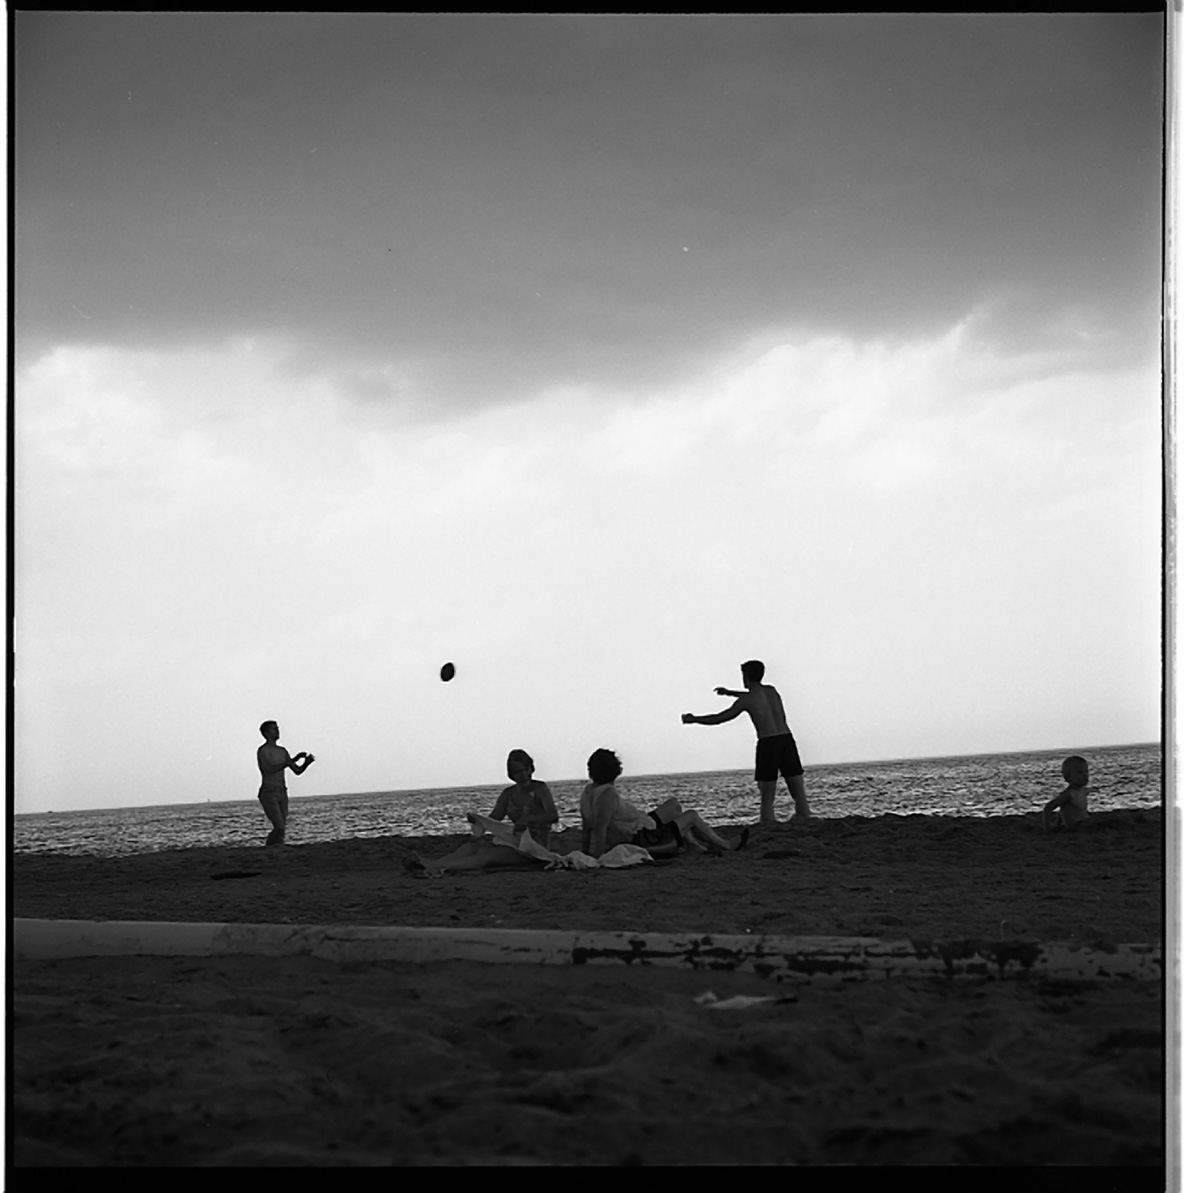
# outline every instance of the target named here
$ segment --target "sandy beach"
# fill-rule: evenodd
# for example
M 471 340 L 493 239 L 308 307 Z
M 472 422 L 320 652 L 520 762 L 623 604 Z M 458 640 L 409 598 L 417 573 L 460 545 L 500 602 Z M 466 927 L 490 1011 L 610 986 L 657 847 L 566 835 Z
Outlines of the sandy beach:
M 834 984 L 772 984 L 752 975 L 651 969 L 335 963 L 307 957 L 24 960 L 14 967 L 12 1154 L 15 1164 L 153 1164 L 1162 1164 L 1162 988 L 1154 982 L 896 980 Z M 1043 835 L 1037 817 L 836 819 L 755 832 L 747 850 L 718 857 L 690 853 L 665 866 L 591 872 L 505 872 L 417 880 L 401 864 L 408 852 L 438 857 L 464 838 L 364 839 L 270 850 L 189 850 L 113 859 L 19 855 L 13 859 L 13 915 L 34 918 L 677 931 L 880 937 L 884 939 L 1058 941 L 1100 945 L 1159 941 L 1162 931 L 1162 822 L 1158 811 L 1101 812 L 1082 833 Z M 740 1009 L 716 1009 L 699 1000 L 706 992 L 766 999 Z M 570 832 L 553 843 L 563 853 L 578 844 Z

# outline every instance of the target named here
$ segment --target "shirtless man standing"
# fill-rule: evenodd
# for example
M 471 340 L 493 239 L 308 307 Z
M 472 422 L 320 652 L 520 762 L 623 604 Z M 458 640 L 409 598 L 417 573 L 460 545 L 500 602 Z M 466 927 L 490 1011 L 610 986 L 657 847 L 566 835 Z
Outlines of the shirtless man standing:
M 715 725 L 725 723 L 744 713 L 748 713 L 757 734 L 755 777 L 760 795 L 760 823 L 765 826 L 778 824 L 773 811 L 778 774 L 784 775 L 795 806 L 795 818 L 809 818 L 811 814 L 806 796 L 802 766 L 795 741 L 787 724 L 781 697 L 775 688 L 763 683 L 764 663 L 751 659 L 740 666 L 745 690 L 740 692 L 721 687 L 715 688 L 716 694 L 736 697 L 733 706 L 719 713 L 701 716 L 689 713 L 682 714 L 682 722 Z
M 292 758 L 285 748 L 278 744 L 279 728 L 275 721 L 266 721 L 259 726 L 265 741 L 257 750 L 257 760 L 261 776 L 261 784 L 258 797 L 265 813 L 274 826 L 266 841 L 267 846 L 283 844 L 288 814 L 288 798 L 284 771 L 289 768 L 297 775 L 302 774 L 315 759 L 311 754 L 302 751 Z

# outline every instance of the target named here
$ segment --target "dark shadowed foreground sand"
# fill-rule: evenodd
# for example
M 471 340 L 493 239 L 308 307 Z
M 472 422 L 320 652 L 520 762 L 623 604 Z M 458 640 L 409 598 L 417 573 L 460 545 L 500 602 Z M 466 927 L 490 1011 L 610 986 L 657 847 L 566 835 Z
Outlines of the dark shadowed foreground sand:
M 1033 1164 L 1161 1165 L 1164 1118 L 1161 986 L 1145 982 L 902 980 L 788 986 L 741 974 L 605 967 L 342 964 L 310 958 L 86 958 L 15 965 L 10 1155 L 16 1164 Z M 667 866 L 613 872 L 491 873 L 435 880 L 413 878 L 400 863 L 409 847 L 438 856 L 458 840 L 357 840 L 264 850 L 193 850 L 112 860 L 19 856 L 13 860 L 14 915 L 43 918 L 376 924 L 879 936 L 944 941 L 967 939 L 1139 943 L 1161 938 L 1162 836 L 1158 812 L 1103 812 L 1087 833 L 1045 836 L 1030 817 L 973 820 L 921 817 L 832 820 L 756 833 L 747 851 L 722 857 L 686 856 Z M 695 999 L 707 992 L 772 999 L 739 1009 L 713 1009 Z

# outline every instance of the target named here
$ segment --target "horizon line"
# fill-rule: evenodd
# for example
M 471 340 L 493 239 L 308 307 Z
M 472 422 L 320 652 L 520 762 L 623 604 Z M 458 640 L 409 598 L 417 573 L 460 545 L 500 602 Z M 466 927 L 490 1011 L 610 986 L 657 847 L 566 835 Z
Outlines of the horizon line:
M 915 762 L 1053 753 L 1065 750 L 1084 750 L 1101 751 L 1153 746 L 1163 747 L 1162 739 L 1149 741 L 1118 743 L 1085 747 L 1051 747 L 1023 750 L 984 751 L 965 754 L 917 755 L 818 763 L 812 764 L 813 769 L 837 766 L 870 766 L 896 762 Z M 501 786 L 501 781 L 495 783 L 466 783 L 441 786 L 330 792 L 313 795 L 289 795 L 290 800 L 307 799 L 329 799 L 351 797 L 413 794 L 417 793 L 491 789 Z M 13 812 L 13 818 L 21 816 L 67 815 L 85 812 L 110 812 L 159 808 L 198 807 L 213 803 L 225 804 L 254 802 L 254 797 L 238 797 L 231 799 L 210 799 L 171 804 L 133 805 L 70 809 L 60 813 L 52 809 L 28 812 Z M 707 770 L 647 772 L 630 775 L 634 780 L 709 774 L 746 773 L 752 769 L 750 765 L 745 767 L 712 768 Z M 549 781 L 558 784 L 587 782 L 585 777 L 553 779 Z

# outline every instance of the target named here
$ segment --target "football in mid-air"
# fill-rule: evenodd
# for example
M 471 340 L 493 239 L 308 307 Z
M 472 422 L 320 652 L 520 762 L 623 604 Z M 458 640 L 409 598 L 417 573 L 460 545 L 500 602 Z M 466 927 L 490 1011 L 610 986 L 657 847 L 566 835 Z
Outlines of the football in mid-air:
M 456 672 L 455 665 L 451 662 L 447 662 L 440 668 L 440 677 L 442 681 L 447 682 L 453 678 Z

